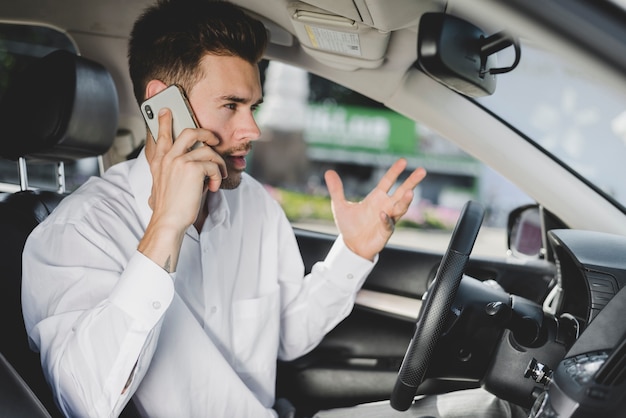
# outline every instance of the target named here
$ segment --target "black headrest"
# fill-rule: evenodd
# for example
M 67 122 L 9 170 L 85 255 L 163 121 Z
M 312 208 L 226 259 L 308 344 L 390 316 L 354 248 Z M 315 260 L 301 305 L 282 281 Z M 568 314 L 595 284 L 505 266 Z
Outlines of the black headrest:
M 110 73 L 101 65 L 92 61 L 63 50 L 57 50 L 37 60 L 16 76 L 9 86 L 0 104 L 0 156 L 10 159 L 25 157 L 56 161 L 69 161 L 102 154 L 108 150 L 114 140 L 118 119 L 118 99 L 116 89 Z

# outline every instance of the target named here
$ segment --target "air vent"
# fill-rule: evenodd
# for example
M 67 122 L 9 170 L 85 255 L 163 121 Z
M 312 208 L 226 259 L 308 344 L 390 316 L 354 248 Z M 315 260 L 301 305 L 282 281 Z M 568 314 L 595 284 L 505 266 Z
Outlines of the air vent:
M 596 382 L 599 384 L 607 386 L 620 386 L 626 379 L 626 338 L 624 338 L 617 349 L 612 353 L 602 367 L 598 371 L 595 378 Z

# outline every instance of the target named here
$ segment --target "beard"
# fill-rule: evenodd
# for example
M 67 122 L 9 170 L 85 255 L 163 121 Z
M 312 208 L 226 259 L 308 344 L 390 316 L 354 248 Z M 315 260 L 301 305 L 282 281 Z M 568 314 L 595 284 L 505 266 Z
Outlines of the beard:
M 237 188 L 241 184 L 243 171 L 236 171 L 227 164 L 227 169 L 228 177 L 222 180 L 220 188 L 226 190 L 231 190 Z

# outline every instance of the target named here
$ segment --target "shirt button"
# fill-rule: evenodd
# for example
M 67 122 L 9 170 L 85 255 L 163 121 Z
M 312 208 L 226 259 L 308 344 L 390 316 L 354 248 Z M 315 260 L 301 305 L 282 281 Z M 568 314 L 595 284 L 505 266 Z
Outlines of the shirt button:
M 210 312 L 211 314 L 215 314 L 217 310 L 217 309 L 214 305 L 212 308 L 211 306 Z
M 353 274 L 347 274 L 346 278 L 350 280 L 354 278 Z
M 161 308 L 161 303 L 158 301 L 153 301 L 152 306 L 155 310 L 157 310 Z

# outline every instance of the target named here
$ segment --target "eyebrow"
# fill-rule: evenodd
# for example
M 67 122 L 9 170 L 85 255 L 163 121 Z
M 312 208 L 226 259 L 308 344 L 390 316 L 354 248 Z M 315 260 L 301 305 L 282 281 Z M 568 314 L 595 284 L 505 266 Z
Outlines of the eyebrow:
M 250 101 L 248 99 L 237 96 L 231 96 L 233 95 L 229 96 L 222 96 L 221 98 L 223 101 L 239 103 L 244 104 L 248 103 Z M 259 105 L 263 102 L 263 98 L 258 99 L 253 105 Z

